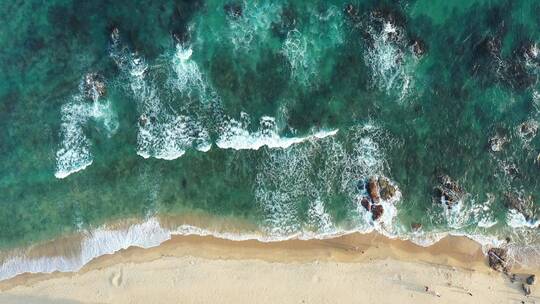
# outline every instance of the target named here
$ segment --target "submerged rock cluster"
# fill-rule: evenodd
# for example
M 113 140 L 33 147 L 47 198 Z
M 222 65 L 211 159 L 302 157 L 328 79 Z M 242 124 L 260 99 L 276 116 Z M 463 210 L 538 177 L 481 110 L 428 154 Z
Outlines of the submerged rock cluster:
M 505 194 L 506 203 L 507 209 L 514 210 L 523 215 L 527 221 L 534 221 L 536 220 L 534 216 L 535 212 L 534 208 L 534 204 L 532 196 L 528 196 L 526 197 L 521 194 L 510 192 Z
M 442 175 L 438 177 L 439 184 L 434 189 L 434 193 L 433 195 L 435 200 L 443 204 L 450 210 L 454 206 L 461 201 L 465 193 L 456 181 L 452 180 L 448 175 Z
M 85 98 L 92 100 L 96 100 L 106 94 L 106 87 L 104 78 L 100 74 L 92 72 L 85 75 L 83 85 L 83 90 Z

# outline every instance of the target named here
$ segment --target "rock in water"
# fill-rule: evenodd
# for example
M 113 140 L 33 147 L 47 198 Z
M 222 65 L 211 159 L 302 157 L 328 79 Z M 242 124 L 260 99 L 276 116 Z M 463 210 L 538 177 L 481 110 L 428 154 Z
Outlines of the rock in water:
M 519 125 L 518 130 L 520 136 L 526 140 L 531 140 L 535 137 L 539 127 L 537 122 L 530 120 Z
M 534 204 L 531 197 L 523 197 L 522 195 L 515 193 L 506 193 L 505 195 L 507 208 L 512 209 L 522 214 L 528 222 L 534 218 Z
M 380 199 L 380 195 L 379 188 L 378 180 L 375 178 L 373 177 L 369 179 L 368 186 L 368 191 L 371 198 L 374 203 L 378 203 Z
M 535 283 L 535 276 L 534 274 L 530 276 L 526 279 L 526 283 L 529 285 L 534 285 Z
M 411 45 L 412 51 L 417 57 L 420 57 L 426 53 L 426 48 L 425 44 L 422 40 L 416 39 L 417 40 L 413 40 Z
M 383 214 L 384 210 L 382 205 L 373 205 L 371 209 L 372 213 L 372 219 L 374 220 L 378 220 Z
M 499 152 L 503 150 L 504 146 L 508 141 L 509 140 L 505 137 L 501 136 L 497 134 L 489 140 L 489 146 L 492 152 Z
M 440 175 L 439 178 L 440 185 L 435 187 L 434 192 L 434 198 L 441 203 L 446 205 L 450 209 L 462 199 L 464 193 L 460 186 L 447 175 Z
M 94 101 L 106 94 L 106 89 L 105 82 L 102 76 L 97 73 L 88 73 L 85 77 L 83 85 L 83 89 L 85 97 Z
M 395 196 L 396 192 L 396 187 L 390 183 L 388 179 L 384 177 L 380 177 L 378 180 L 379 187 L 380 193 L 380 197 L 384 200 L 389 200 L 393 198 Z
M 411 223 L 411 227 L 413 231 L 418 231 L 422 228 L 422 224 L 418 223 Z
M 234 3 L 228 3 L 224 5 L 224 9 L 227 15 L 234 19 L 238 19 L 242 17 L 243 15 L 243 8 L 241 4 L 233 2 Z
M 506 267 L 507 251 L 506 249 L 500 248 L 490 248 L 488 252 L 488 258 L 489 266 L 493 269 L 497 271 L 501 271 L 502 270 Z
M 371 211 L 371 203 L 368 198 L 364 197 L 361 200 L 361 204 L 367 211 Z
M 530 295 L 531 293 L 531 291 L 530 286 L 526 285 L 527 284 L 522 284 L 522 288 L 526 296 Z

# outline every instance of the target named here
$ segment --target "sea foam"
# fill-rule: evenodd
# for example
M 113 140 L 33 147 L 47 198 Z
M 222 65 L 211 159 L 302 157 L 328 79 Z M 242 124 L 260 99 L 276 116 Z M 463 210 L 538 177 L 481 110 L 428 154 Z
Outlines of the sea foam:
M 318 139 L 337 134 L 337 129 L 326 131 L 318 131 L 310 135 L 303 137 L 281 137 L 274 118 L 268 116 L 264 116 L 260 119 L 259 130 L 254 132 L 250 132 L 245 124 L 236 120 L 232 119 L 225 123 L 225 126 L 221 128 L 221 135 L 216 144 L 219 148 L 224 149 L 247 150 L 245 149 L 256 150 L 264 146 L 271 148 L 287 148 L 293 145 L 314 139 Z M 242 116 L 248 115 L 244 113 Z
M 61 179 L 66 177 L 73 173 L 83 170 L 92 164 L 93 158 L 91 151 L 92 143 L 83 130 L 87 123 L 91 120 L 101 124 L 109 137 L 115 133 L 118 127 L 118 120 L 109 101 L 96 96 L 91 100 L 84 100 L 83 93 L 82 82 L 78 93 L 72 96 L 70 100 L 61 107 L 61 119 L 60 136 L 62 140 L 59 148 L 56 154 L 56 166 L 55 177 Z
M 30 257 L 23 254 L 5 258 L 0 266 L 0 281 L 12 278 L 22 273 L 50 273 L 58 271 L 63 272 L 72 272 L 80 270 L 85 264 L 100 256 L 114 253 L 118 251 L 132 247 L 149 248 L 157 246 L 170 239 L 174 235 L 187 235 L 210 236 L 218 238 L 237 241 L 254 240 L 262 242 L 273 242 L 294 239 L 304 240 L 333 238 L 352 233 L 368 233 L 376 230 L 375 227 L 363 230 L 358 228 L 346 230 L 333 226 L 321 232 L 301 231 L 284 235 L 275 235 L 254 231 L 242 233 L 237 233 L 211 230 L 186 224 L 170 229 L 161 225 L 158 219 L 152 217 L 143 222 L 122 229 L 103 226 L 91 231 L 81 231 L 82 239 L 79 253 L 73 256 L 62 256 Z M 450 233 L 433 233 L 421 235 L 403 236 L 398 237 L 382 230 L 383 235 L 393 239 L 398 238 L 408 240 L 421 246 L 431 246 Z M 452 235 L 466 236 L 483 245 L 484 250 L 493 246 L 504 246 L 504 241 L 479 235 L 470 235 L 454 233 Z M 511 252 L 524 252 L 521 247 L 511 247 Z

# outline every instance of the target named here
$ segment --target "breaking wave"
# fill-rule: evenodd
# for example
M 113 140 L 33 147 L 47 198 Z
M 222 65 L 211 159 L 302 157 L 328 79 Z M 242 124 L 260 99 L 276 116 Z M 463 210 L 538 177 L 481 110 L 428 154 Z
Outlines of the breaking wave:
M 256 231 L 241 233 L 234 233 L 210 230 L 200 227 L 185 224 L 171 229 L 164 227 L 157 218 L 150 218 L 143 222 L 121 229 L 103 226 L 91 231 L 80 231 L 82 238 L 79 248 L 75 254 L 59 254 L 51 256 L 45 256 L 37 257 L 19 253 L 0 260 L 0 281 L 9 279 L 24 273 L 50 273 L 58 271 L 63 272 L 72 272 L 80 270 L 85 264 L 100 256 L 113 253 L 131 247 L 149 248 L 158 246 L 175 235 L 185 235 L 212 236 L 218 238 L 237 241 L 250 240 L 257 240 L 263 242 L 271 242 L 298 239 L 302 240 L 331 238 L 358 232 L 365 233 L 357 228 L 347 230 L 333 226 L 330 222 L 330 218 L 325 212 L 320 202 L 313 202 L 310 218 L 322 229 L 321 233 L 315 233 L 311 231 L 302 231 L 284 236 L 272 235 Z M 444 232 L 421 236 L 417 235 L 399 237 L 422 246 L 430 246 L 449 234 Z M 472 235 L 464 235 L 484 245 L 485 252 L 490 246 L 500 246 L 505 241 Z M 534 256 L 535 249 L 526 249 L 515 247 L 509 247 L 509 253 L 520 253 L 522 257 L 525 250 L 534 251 L 530 256 Z
M 84 87 L 84 81 L 83 79 L 78 93 L 72 96 L 70 100 L 61 107 L 61 119 L 60 136 L 62 140 L 60 146 L 56 154 L 56 166 L 55 177 L 61 179 L 66 177 L 73 173 L 83 170 L 92 164 L 93 160 L 93 156 L 91 151 L 92 145 L 90 140 L 86 134 L 84 129 L 90 120 L 101 123 L 108 136 L 112 136 L 116 131 L 118 127 L 118 121 L 116 116 L 109 101 L 100 98 L 94 94 L 90 100 L 83 95 Z
M 254 132 L 249 131 L 249 117 L 247 113 L 241 113 L 243 119 L 239 121 L 231 119 L 225 123 L 220 132 L 222 134 L 216 142 L 217 146 L 222 149 L 249 150 L 257 150 L 263 146 L 270 148 L 287 148 L 293 145 L 314 139 L 335 135 L 339 130 L 319 131 L 304 137 L 284 137 L 280 136 L 278 127 L 274 118 L 266 116 L 261 117 L 258 130 Z

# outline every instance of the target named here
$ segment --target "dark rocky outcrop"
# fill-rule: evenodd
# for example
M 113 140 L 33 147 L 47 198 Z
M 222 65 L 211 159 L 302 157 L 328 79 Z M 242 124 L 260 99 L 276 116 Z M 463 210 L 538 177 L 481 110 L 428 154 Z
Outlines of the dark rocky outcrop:
M 493 269 L 497 271 L 505 271 L 505 270 L 507 266 L 507 250 L 503 248 L 490 248 L 487 254 L 489 266 Z
M 364 197 L 361 200 L 361 204 L 367 211 L 371 211 L 371 203 L 368 198 Z
M 523 290 L 525 295 L 528 296 L 531 294 L 531 290 L 529 285 L 523 284 L 522 285 L 522 290 Z
M 89 73 L 85 75 L 83 86 L 83 91 L 85 97 L 92 100 L 96 100 L 106 94 L 106 89 L 105 82 L 103 77 L 97 73 Z
M 372 218 L 373 220 L 377 220 L 383 215 L 384 211 L 384 209 L 382 205 L 373 205 L 371 210 L 372 214 Z
M 411 229 L 414 231 L 418 231 L 422 228 L 422 224 L 420 223 L 411 223 Z
M 381 201 L 389 201 L 395 198 L 398 193 L 398 189 L 388 178 L 381 176 L 380 177 L 372 176 L 367 180 L 359 181 L 357 185 L 358 190 L 363 193 L 360 199 L 360 203 L 367 211 L 372 213 L 372 219 L 377 220 L 381 217 L 384 211 Z
M 148 117 L 147 119 L 146 115 L 142 114 L 139 118 L 139 125 L 143 127 L 148 123 Z
M 521 137 L 527 140 L 531 140 L 532 139 L 536 136 L 538 129 L 538 124 L 534 121 L 528 121 L 524 122 L 518 126 L 518 131 Z
M 526 282 L 528 285 L 534 285 L 536 281 L 535 275 L 533 274 L 534 275 L 529 275 L 531 276 L 527 277 Z
M 501 136 L 497 134 L 498 135 L 496 135 L 489 139 L 489 147 L 492 152 L 499 152 L 503 150 L 505 144 L 508 143 L 508 139 L 505 137 Z
M 418 57 L 420 57 L 424 55 L 426 53 L 427 49 L 425 44 L 422 40 L 418 39 L 415 39 L 411 41 L 411 47 L 413 54 L 414 54 Z
M 534 220 L 534 209 L 533 211 L 534 205 L 533 200 L 531 196 L 523 197 L 523 195 L 515 193 L 506 193 L 505 196 L 506 201 L 506 205 L 508 209 L 512 209 L 522 214 L 528 222 L 529 221 Z
M 462 199 L 464 195 L 464 192 L 457 182 L 453 181 L 448 175 L 440 175 L 439 180 L 440 185 L 439 185 L 434 188 L 434 198 L 439 202 L 445 205 L 450 209 Z
M 241 3 L 231 2 L 224 5 L 224 10 L 228 16 L 234 19 L 238 19 L 242 17 L 243 15 L 243 8 Z
M 380 197 L 384 200 L 389 200 L 395 197 L 397 189 L 396 188 L 387 178 L 383 177 L 379 177 L 378 181 Z
M 375 204 L 379 203 L 380 199 L 380 193 L 378 180 L 374 177 L 373 177 L 369 179 L 368 184 L 368 192 L 372 200 Z

